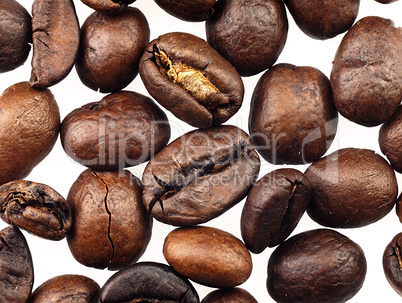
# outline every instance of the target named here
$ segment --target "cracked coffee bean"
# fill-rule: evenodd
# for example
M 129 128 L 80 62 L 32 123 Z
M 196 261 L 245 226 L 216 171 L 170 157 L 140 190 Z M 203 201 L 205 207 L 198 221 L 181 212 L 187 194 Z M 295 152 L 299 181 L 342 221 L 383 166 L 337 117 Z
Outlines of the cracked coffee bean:
M 386 160 L 372 150 L 351 148 L 344 148 L 332 153 L 309 166 L 305 173 L 312 186 L 312 197 L 307 210 L 308 214 L 313 220 L 322 225 L 335 228 L 350 228 L 361 227 L 378 221 L 391 211 L 397 201 L 398 185 L 395 173 Z
M 30 87 L 28 82 L 22 82 L 13 85 L 6 89 L 0 97 L 0 162 L 2 166 L 0 173 L 0 184 L 15 180 L 24 179 L 32 170 L 37 165 L 47 156 L 52 149 L 55 143 L 59 133 L 60 121 L 60 115 L 58 106 L 51 91 L 47 89 L 35 89 Z
M 383 259 L 382 261 L 384 273 L 388 282 L 395 291 L 402 297 L 402 233 L 398 233 L 391 241 L 386 247 L 383 254 Z
M 141 181 L 126 170 L 118 172 L 101 172 L 88 169 L 81 173 L 70 189 L 67 199 L 73 210 L 73 226 L 67 236 L 68 245 L 72 254 L 77 261 L 86 266 L 102 269 L 116 270 L 135 262 L 142 256 L 150 240 L 152 228 L 152 219 L 146 211 L 141 198 L 142 190 Z
M 216 11 L 212 17 L 206 21 L 206 29 L 207 41 L 214 48 L 235 67 L 241 76 L 249 76 L 254 75 L 267 69 L 275 63 L 282 51 L 287 40 L 288 26 L 288 21 L 284 4 L 281 0 L 220 0 L 216 6 Z
M 137 0 L 81 0 L 82 2 L 93 9 L 97 11 L 103 11 L 107 12 L 116 13 L 120 12 L 124 10 L 128 7 L 128 5 L 133 3 Z
M 74 4 L 72 0 L 34 0 L 32 7 L 32 30 L 33 34 L 32 38 L 33 42 L 32 72 L 31 74 L 30 85 L 34 87 L 49 87 L 60 82 L 70 73 L 76 61 L 79 45 L 79 37 L 80 27 Z
M 11 71 L 22 65 L 27 59 L 31 48 L 30 43 L 32 42 L 31 17 L 27 10 L 15 0 L 0 0 L 0 73 Z
M 211 17 L 214 13 L 214 7 L 218 0 L 155 0 L 155 4 L 156 3 L 164 10 L 168 13 L 175 17 L 185 21 L 191 21 L 193 22 L 204 21 Z
M 164 107 L 179 119 L 195 127 L 205 128 L 225 122 L 237 112 L 242 105 L 244 94 L 244 86 L 240 76 L 233 66 L 204 40 L 196 36 L 186 33 L 173 32 L 160 36 L 148 44 L 140 61 L 139 73 L 149 94 Z
M 97 282 L 87 277 L 80 275 L 61 275 L 52 278 L 46 281 L 37 288 L 36 288 L 31 297 L 28 303 L 55 303 L 53 302 L 62 303 L 95 303 L 100 289 L 100 287 Z
M 269 258 L 268 267 L 267 289 L 272 298 L 278 302 L 317 302 L 324 303 L 345 302 L 352 298 L 361 288 L 365 279 L 367 268 L 366 258 L 360 246 L 347 237 L 333 230 L 325 229 L 316 229 L 298 234 L 285 241 L 276 248 Z
M 252 261 L 250 253 L 244 244 L 238 238 L 227 232 L 215 228 L 204 226 L 197 226 L 195 227 L 184 227 L 176 229 L 170 232 L 165 240 L 163 248 L 163 253 L 166 260 L 175 270 L 184 276 L 197 283 L 211 287 L 220 288 L 227 288 L 234 287 L 243 283 L 248 279 L 252 271 Z
M 33 234 L 46 239 L 55 240 L 60 240 L 64 238 L 71 227 L 72 221 L 71 209 L 66 200 L 57 192 L 49 186 L 43 184 L 22 180 L 17 180 L 6 183 L 0 186 L 0 218 L 9 224 L 13 224 Z
M 235 287 L 236 288 L 221 289 L 215 290 L 211 292 L 206 296 L 204 298 L 201 302 L 202 303 L 227 303 L 231 302 L 242 303 L 258 303 L 256 299 L 248 292 L 245 290 L 241 288 Z
M 124 268 L 116 273 L 105 283 L 100 292 L 98 303 L 119 303 L 142 302 L 163 302 L 198 303 L 200 298 L 192 285 L 187 279 L 176 272 L 169 266 L 160 263 L 152 262 L 140 262 Z
M 157 220 L 171 225 L 182 226 L 194 225 L 206 222 L 220 215 L 239 202 L 245 197 L 258 176 L 260 165 L 259 157 L 253 146 L 249 137 L 245 132 L 234 126 L 225 125 L 202 130 L 195 130 L 187 133 L 175 140 L 159 152 L 147 165 L 143 174 L 143 202 L 148 212 Z
M 260 253 L 268 247 L 273 247 L 283 242 L 291 233 L 295 228 L 307 208 L 311 195 L 311 185 L 307 178 L 300 172 L 294 169 L 277 169 L 267 174 L 259 180 L 255 184 L 250 191 L 244 205 L 241 217 L 241 231 L 242 237 L 248 249 L 254 253 Z
M 10 226 L 0 231 L 0 302 L 15 303 L 26 303 L 31 295 L 34 279 L 34 273 L 31 253 L 25 238 L 17 226 Z
M 87 104 L 71 112 L 64 118 L 61 129 L 61 140 L 64 150 L 71 158 L 85 166 L 98 170 L 116 170 L 146 162 L 167 145 L 170 138 L 170 126 L 165 113 L 156 105 L 152 99 L 141 94 L 129 91 L 122 91 L 115 93 L 109 94 L 100 101 Z

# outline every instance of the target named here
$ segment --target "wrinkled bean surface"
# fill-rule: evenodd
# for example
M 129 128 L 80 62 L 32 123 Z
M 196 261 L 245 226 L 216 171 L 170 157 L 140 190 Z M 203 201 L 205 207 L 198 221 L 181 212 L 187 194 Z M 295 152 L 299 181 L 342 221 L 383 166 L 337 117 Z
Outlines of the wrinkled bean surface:
M 402 233 L 398 233 L 391 241 L 386 247 L 383 254 L 383 261 L 382 259 L 384 273 L 387 280 L 394 290 L 402 297 L 402 237 Z

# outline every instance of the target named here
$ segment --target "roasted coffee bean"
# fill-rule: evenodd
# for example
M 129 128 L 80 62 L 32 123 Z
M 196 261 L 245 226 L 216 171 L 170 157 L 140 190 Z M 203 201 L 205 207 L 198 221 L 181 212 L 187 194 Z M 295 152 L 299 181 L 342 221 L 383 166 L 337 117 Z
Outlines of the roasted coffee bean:
M 378 2 L 383 4 L 387 4 L 392 3 L 397 1 L 399 0 L 375 0 Z
M 400 194 L 396 204 L 396 212 L 400 222 L 402 223 L 402 191 L 401 194 Z
M 396 202 L 398 191 L 398 186 L 395 173 L 386 160 L 373 151 L 365 149 L 345 148 L 332 153 L 309 166 L 305 173 L 313 188 L 312 195 L 307 211 L 312 219 L 322 225 L 335 228 L 351 228 L 364 226 L 379 220 L 391 211 Z
M 361 288 L 365 279 L 367 268 L 365 256 L 360 246 L 347 237 L 335 231 L 327 229 L 317 229 L 298 234 L 287 240 L 276 248 L 269 258 L 268 267 L 267 289 L 272 298 L 278 302 L 316 302 L 325 303 L 345 302 L 353 297 Z
M 5 90 L 0 97 L 0 161 L 1 165 L 0 178 L 0 184 L 14 180 L 23 179 L 30 173 L 32 169 L 44 159 L 52 149 L 55 143 L 59 133 L 60 119 L 59 109 L 52 93 L 47 89 L 38 90 L 30 87 L 28 82 L 22 82 L 13 85 Z
M 402 173 L 402 105 L 400 105 L 395 112 L 391 118 L 386 121 L 380 128 L 379 135 L 379 145 L 383 154 L 387 157 L 391 165 L 397 172 Z
M 394 290 L 402 297 L 402 233 L 398 233 L 391 241 L 384 250 L 382 264 L 383 262 L 383 269 L 387 280 Z
M 249 76 L 254 75 L 267 69 L 273 65 L 281 53 L 287 40 L 288 26 L 288 22 L 285 7 L 281 0 L 221 0 L 216 6 L 216 11 L 212 17 L 206 21 L 206 29 L 207 41 L 225 58 L 231 63 L 242 76 Z
M 35 289 L 28 303 L 55 303 L 53 302 L 62 303 L 95 303 L 100 289 L 100 287 L 97 282 L 85 276 L 79 275 L 60 275 L 62 276 L 57 276 L 46 281 L 37 288 Z
M 135 262 L 142 256 L 150 240 L 153 221 L 143 206 L 141 197 L 142 189 L 140 181 L 128 171 L 112 172 L 99 172 L 88 169 L 81 173 L 70 189 L 67 200 L 71 205 L 73 212 L 73 225 L 67 236 L 68 245 L 75 259 L 85 266 L 103 269 L 116 270 Z
M 85 21 L 81 29 L 81 42 L 76 65 L 76 69 L 79 77 L 86 86 L 94 90 L 98 90 L 104 93 L 119 91 L 131 83 L 138 73 L 139 61 L 144 49 L 149 41 L 150 35 L 150 29 L 146 18 L 142 12 L 136 8 L 129 7 L 119 14 L 108 14 L 105 12 L 94 12 Z
M 225 122 L 237 112 L 242 105 L 244 93 L 244 86 L 240 76 L 233 66 L 205 41 L 199 37 L 186 33 L 173 32 L 163 35 L 149 43 L 140 61 L 139 72 L 146 88 L 152 97 L 179 119 L 195 127 L 205 128 Z
M 214 7 L 218 0 L 155 0 L 155 4 L 156 3 L 164 10 L 175 17 L 185 21 L 192 21 L 194 22 L 207 20 L 214 12 Z
M 148 212 L 159 221 L 172 225 L 183 226 L 193 225 L 206 222 L 220 215 L 242 200 L 247 194 L 258 175 L 260 166 L 259 156 L 254 149 L 247 134 L 237 127 L 224 125 L 202 130 L 196 130 L 189 132 L 178 138 L 168 145 L 151 160 L 146 167 L 143 174 L 143 202 Z
M 131 4 L 137 0 L 81 0 L 82 2 L 93 9 L 98 11 L 115 12 L 120 12 L 126 9 L 129 4 Z
M 152 262 L 140 262 L 123 269 L 116 273 L 105 283 L 100 292 L 98 303 L 119 303 L 142 302 L 168 302 L 195 303 L 199 303 L 199 297 L 196 291 L 190 282 L 185 278 L 177 273 L 169 266 L 163 264 Z
M 167 144 L 170 138 L 170 128 L 168 120 L 164 112 L 154 103 L 152 99 L 141 94 L 129 91 L 122 91 L 105 96 L 101 101 L 87 104 L 71 112 L 64 118 L 61 129 L 61 140 L 63 148 L 72 159 L 88 167 L 98 170 L 116 170 L 142 163 L 149 160 Z
M 310 163 L 319 159 L 329 148 L 336 133 L 338 121 L 338 114 L 334 105 L 329 80 L 322 72 L 312 67 L 305 66 L 299 67 L 289 64 L 278 64 L 273 67 L 263 74 L 255 87 L 251 102 L 249 121 L 249 133 L 257 150 L 265 160 L 273 164 L 297 164 Z
M 363 126 L 377 126 L 389 119 L 400 104 L 402 97 L 402 70 L 400 66 L 400 55 L 402 51 L 402 28 L 396 28 L 391 20 L 379 17 L 371 16 L 361 19 L 353 25 L 343 38 L 335 56 L 331 73 L 331 86 L 333 91 L 334 103 L 341 114 L 348 119 Z
M 9 224 L 13 224 L 31 233 L 43 238 L 53 240 L 60 240 L 64 238 L 71 227 L 72 222 L 72 218 L 70 206 L 61 195 L 48 185 L 22 180 L 16 180 L 4 184 L 0 186 L 0 218 Z
M 30 42 L 32 42 L 31 21 L 31 17 L 27 10 L 15 0 L 0 0 L 0 73 L 8 72 L 22 65 L 26 60 L 31 49 Z
M 353 24 L 359 12 L 360 0 L 336 0 L 338 1 L 328 0 L 324 1 L 320 0 L 305 0 L 303 1 L 289 0 L 284 1 L 297 25 L 304 33 L 313 38 L 323 40 L 335 37 L 336 36 L 347 31 Z
M 30 81 L 30 85 L 34 87 L 49 87 L 63 80 L 71 71 L 76 61 L 79 45 L 79 36 L 80 28 L 73 1 L 71 0 L 34 0 L 32 7 L 32 28 L 33 36 L 32 35 L 33 44 L 32 71 Z
M 0 231 L 0 302 L 15 303 L 26 303 L 30 297 L 34 279 L 34 273 L 31 253 L 25 238 L 19 229 L 15 226 L 10 226 Z
M 221 289 L 215 290 L 209 293 L 201 302 L 202 303 L 227 303 L 231 302 L 242 303 L 258 303 L 256 299 L 248 292 L 245 290 L 241 288 L 235 287 L 236 288 Z
M 254 253 L 260 253 L 268 247 L 273 247 L 284 241 L 291 233 L 295 228 L 307 208 L 311 195 L 311 186 L 309 181 L 302 173 L 297 170 L 284 168 L 275 170 L 267 174 L 259 180 L 255 184 L 250 191 L 244 205 L 241 217 L 241 232 L 243 240 L 250 251 Z
M 252 270 L 252 261 L 250 253 L 242 242 L 230 233 L 215 228 L 204 226 L 198 226 L 196 227 L 184 227 L 176 229 L 170 232 L 166 238 L 163 249 L 163 253 L 166 260 L 176 271 L 193 281 L 203 285 L 219 288 L 227 288 L 234 287 L 243 283 L 249 278 Z

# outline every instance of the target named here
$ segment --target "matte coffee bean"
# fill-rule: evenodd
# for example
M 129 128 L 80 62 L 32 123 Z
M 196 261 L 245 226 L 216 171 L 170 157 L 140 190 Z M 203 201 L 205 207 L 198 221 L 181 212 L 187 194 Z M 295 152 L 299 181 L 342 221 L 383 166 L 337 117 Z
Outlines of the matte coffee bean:
M 33 34 L 32 38 L 33 42 L 32 73 L 31 71 L 30 85 L 34 87 L 49 87 L 60 82 L 69 74 L 73 67 L 77 57 L 79 45 L 79 37 L 80 27 L 74 4 L 72 0 L 34 0 L 32 7 L 32 30 Z
M 6 89 L 0 97 L 0 162 L 2 166 L 0 173 L 0 184 L 11 181 L 25 178 L 32 170 L 37 165 L 47 156 L 52 149 L 55 143 L 59 133 L 60 121 L 60 115 L 58 106 L 51 91 L 47 89 L 38 90 L 30 87 L 28 82 L 22 82 L 13 85 Z
M 268 267 L 267 289 L 272 298 L 278 302 L 316 302 L 325 303 L 345 302 L 352 298 L 361 288 L 365 279 L 367 268 L 366 258 L 360 246 L 347 237 L 335 231 L 327 229 L 316 229 L 298 234 L 287 240 L 276 248 L 269 258 Z
M 203 226 L 179 228 L 171 231 L 166 238 L 163 248 L 163 253 L 166 260 L 176 271 L 193 281 L 203 285 L 218 288 L 228 288 L 237 286 L 245 282 L 251 274 L 252 268 L 252 261 L 250 253 L 242 242 L 230 233 L 215 228 Z
M 170 126 L 165 113 L 148 97 L 135 92 L 127 91 L 120 91 L 106 96 L 100 101 L 87 104 L 74 110 L 64 118 L 61 129 L 61 143 L 66 153 L 78 163 L 97 170 L 116 170 L 146 162 L 167 145 L 170 138 Z
M 235 68 L 204 40 L 196 36 L 186 33 L 175 32 L 160 36 L 148 44 L 140 61 L 139 73 L 149 94 L 164 107 L 179 119 L 195 127 L 204 128 L 224 123 L 237 112 L 242 105 L 244 94 L 244 88 L 242 80 Z
M 195 303 L 199 303 L 199 296 L 191 283 L 186 278 L 174 271 L 171 267 L 164 264 L 152 262 L 140 262 L 124 268 L 116 273 L 105 283 L 100 292 L 98 303 L 118 303 L 141 302 L 168 302 Z
M 243 240 L 250 251 L 254 253 L 260 253 L 268 247 L 273 247 L 283 242 L 291 233 L 295 228 L 307 208 L 311 195 L 311 185 L 307 178 L 300 172 L 294 169 L 277 169 L 267 174 L 257 181 L 250 191 L 242 211 L 241 218 L 241 232 Z
M 92 89 L 104 93 L 115 92 L 124 88 L 134 80 L 138 73 L 139 61 L 144 49 L 149 42 L 150 32 L 148 21 L 142 12 L 136 8 L 130 7 L 117 14 L 109 14 L 106 12 L 94 12 L 86 19 L 81 29 L 81 41 L 76 66 L 77 73 L 83 84 Z
M 73 210 L 73 225 L 67 236 L 67 242 L 72 254 L 77 261 L 86 266 L 102 269 L 116 270 L 135 262 L 142 256 L 150 240 L 152 228 L 152 219 L 143 207 L 141 196 L 142 190 L 141 181 L 128 171 L 112 172 L 101 172 L 88 169 L 81 173 L 70 189 L 67 199 Z
M 185 21 L 191 21 L 193 22 L 204 21 L 211 17 L 215 13 L 214 7 L 218 0 L 154 0 L 163 10 L 175 17 Z
M 383 254 L 383 259 L 382 261 L 384 273 L 387 280 L 393 289 L 402 297 L 402 233 L 398 233 L 391 241 L 386 247 Z
M 15 303 L 23 303 L 27 302 L 31 294 L 34 280 L 34 273 L 31 253 L 25 238 L 17 226 L 10 226 L 0 231 L 0 302 Z
M 60 240 L 64 238 L 71 227 L 72 221 L 72 216 L 70 207 L 66 200 L 54 189 L 47 185 L 24 180 L 16 180 L 4 184 L 0 186 L 0 218 L 9 224 L 13 224 L 33 234 L 46 239 L 55 240 Z
M 68 274 L 54 277 L 46 281 L 37 288 L 35 289 L 28 303 L 55 303 L 53 302 L 62 303 L 95 303 L 100 289 L 100 287 L 97 282 L 85 276 L 79 275 L 66 275 Z
M 247 291 L 241 288 L 237 287 L 234 288 L 220 289 L 212 291 L 206 296 L 204 298 L 201 302 L 202 303 L 224 303 L 228 302 L 245 303 L 258 303 L 256 299 Z
M 344 148 L 332 153 L 309 166 L 305 173 L 313 188 L 312 195 L 307 211 L 312 219 L 322 225 L 335 228 L 348 228 L 361 227 L 378 221 L 391 211 L 397 201 L 398 187 L 395 173 L 386 160 L 372 150 L 351 148 Z
M 0 0 L 0 73 L 11 71 L 22 65 L 27 59 L 31 48 L 30 43 L 32 42 L 31 17 L 27 10 L 15 0 Z
M 93 9 L 98 11 L 102 11 L 116 13 L 120 12 L 126 9 L 128 5 L 133 3 L 137 0 L 81 0 L 82 2 Z
M 257 150 L 265 160 L 273 164 L 300 164 L 314 162 L 324 155 L 333 141 L 337 130 L 338 114 L 334 105 L 329 80 L 321 71 L 312 67 L 304 66 L 299 67 L 289 64 L 279 64 L 266 71 L 259 80 L 254 90 L 251 102 L 249 118 L 249 133 Z
M 254 75 L 267 69 L 275 63 L 282 51 L 287 40 L 288 26 L 288 21 L 284 4 L 281 0 L 223 0 L 217 2 L 216 11 L 212 17 L 207 20 L 206 25 L 206 29 L 207 41 L 225 58 L 234 66 L 241 76 L 249 76 Z
M 393 21 L 379 17 L 372 16 L 361 19 L 352 26 L 340 43 L 334 59 L 331 74 L 331 84 L 335 104 L 341 115 L 358 124 L 369 127 L 380 125 L 391 117 L 399 105 L 402 98 L 402 70 L 400 66 L 400 55 L 402 51 L 402 28 L 395 27 Z
M 143 196 L 143 202 L 148 212 L 157 220 L 171 225 L 182 226 L 194 225 L 206 222 L 220 215 L 239 202 L 245 197 L 258 176 L 260 165 L 259 156 L 253 147 L 249 136 L 242 130 L 234 126 L 225 125 L 202 130 L 195 130 L 187 133 L 175 140 L 163 149 L 149 162 L 144 171 L 142 179 L 144 187 Z

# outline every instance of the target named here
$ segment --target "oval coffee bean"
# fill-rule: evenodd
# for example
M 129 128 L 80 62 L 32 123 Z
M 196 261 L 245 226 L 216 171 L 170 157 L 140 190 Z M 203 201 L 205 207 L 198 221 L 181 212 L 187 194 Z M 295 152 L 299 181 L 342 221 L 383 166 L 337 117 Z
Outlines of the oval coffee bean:
M 159 152 L 147 165 L 143 174 L 143 202 L 148 212 L 157 220 L 169 224 L 179 226 L 193 225 L 206 222 L 220 215 L 242 200 L 247 194 L 258 175 L 260 166 L 259 156 L 254 149 L 247 134 L 238 127 L 224 125 L 202 130 L 195 130 L 187 133 L 175 140 Z
M 71 227 L 72 221 L 72 216 L 70 207 L 66 200 L 57 192 L 49 186 L 43 184 L 22 180 L 16 180 L 4 184 L 0 186 L 0 218 L 9 224 L 13 224 L 31 233 L 43 238 L 53 240 L 60 240 L 64 238 Z
M 256 299 L 248 292 L 245 290 L 241 288 L 235 287 L 236 288 L 221 289 L 215 290 L 209 293 L 201 302 L 202 303 L 223 303 L 227 302 L 246 303 L 258 303 Z
M 199 37 L 185 33 L 175 32 L 160 36 L 148 44 L 140 61 L 139 73 L 149 94 L 166 109 L 181 120 L 195 127 L 205 128 L 225 122 L 237 112 L 242 105 L 244 94 L 244 86 L 240 76 L 233 66 L 205 41 Z
M 269 258 L 268 267 L 267 289 L 272 298 L 278 302 L 345 302 L 350 299 L 361 289 L 366 275 L 367 265 L 364 253 L 360 246 L 345 236 L 335 231 L 326 229 L 317 229 L 298 234 L 287 240 L 277 247 Z
M 13 85 L 6 89 L 0 97 L 0 162 L 2 166 L 0 173 L 0 184 L 14 180 L 23 179 L 30 173 L 32 169 L 44 159 L 52 149 L 55 143 L 59 133 L 60 121 L 60 115 L 58 106 L 52 93 L 47 88 L 42 90 L 31 88 L 27 82 L 22 82 Z
M 61 140 L 63 148 L 71 158 L 85 166 L 98 170 L 116 170 L 142 163 L 149 160 L 167 144 L 170 138 L 170 128 L 168 120 L 164 112 L 154 103 L 152 99 L 141 94 L 129 91 L 121 91 L 106 96 L 100 101 L 87 104 L 71 112 L 64 118 L 61 129 Z
M 241 284 L 249 278 L 252 270 L 252 261 L 250 253 L 241 241 L 231 234 L 215 228 L 203 226 L 179 228 L 169 233 L 165 240 L 163 251 L 164 256 L 167 262 L 179 273 L 193 281 L 203 285 L 219 288 L 230 288 Z
M 177 273 L 169 266 L 163 264 L 152 262 L 140 262 L 124 268 L 116 273 L 105 283 L 100 292 L 98 303 L 118 303 L 141 302 L 168 302 L 195 303 L 199 303 L 199 297 L 196 291 L 190 282 L 185 278 Z
M 287 40 L 288 26 L 288 21 L 284 4 L 281 0 L 221 0 L 216 6 L 216 11 L 212 17 L 206 21 L 206 29 L 207 41 L 225 58 L 234 66 L 241 76 L 249 76 L 254 75 L 267 69 L 275 63 L 282 51 Z
M 31 21 L 31 17 L 27 10 L 15 0 L 0 0 L 0 46 L 1 44 L 0 53 L 0 73 L 8 72 L 22 65 L 26 60 L 29 54 L 31 47 L 29 43 L 32 41 Z
M 32 7 L 33 56 L 32 59 L 32 69 L 30 85 L 34 87 L 49 87 L 61 81 L 69 74 L 75 63 L 77 56 L 79 45 L 79 37 L 80 27 L 74 4 L 72 0 L 34 0 Z
M 377 126 L 389 119 L 401 102 L 402 96 L 402 70 L 400 66 L 400 55 L 402 51 L 402 28 L 396 28 L 391 20 L 373 16 L 369 16 L 361 19 L 352 26 L 342 40 L 336 53 L 331 72 L 331 85 L 335 104 L 341 115 L 358 124 L 365 126 Z
M 398 198 L 396 205 L 396 213 L 398 217 L 400 222 L 402 223 L 402 191 Z
M 136 1 L 134 0 L 85 0 L 81 0 L 82 2 L 93 9 L 97 11 L 116 12 L 120 12 L 126 9 L 128 5 Z
M 244 205 L 241 217 L 241 232 L 243 240 L 250 251 L 254 253 L 260 253 L 268 247 L 273 247 L 284 241 L 291 233 L 295 228 L 307 208 L 311 195 L 311 185 L 307 178 L 300 172 L 294 169 L 277 169 L 267 174 L 259 180 L 255 184 L 250 191 Z
M 103 269 L 116 270 L 135 262 L 142 256 L 150 240 L 152 228 L 152 219 L 143 206 L 141 197 L 142 189 L 141 182 L 128 171 L 124 170 L 119 172 L 99 172 L 88 169 L 81 173 L 70 189 L 67 199 L 73 209 L 73 225 L 67 236 L 67 243 L 74 258 L 83 265 Z
M 383 259 L 382 261 L 384 273 L 387 280 L 393 289 L 402 297 L 402 233 L 398 233 L 391 241 L 386 247 L 383 254 Z
M 0 231 L 0 302 L 15 303 L 26 303 L 31 295 L 34 279 L 34 272 L 31 254 L 28 245 L 24 236 L 16 226 L 11 226 Z
M 195 22 L 200 21 L 204 21 L 214 14 L 214 7 L 218 0 L 155 0 L 156 3 L 164 10 L 175 17 L 185 21 L 191 21 Z
M 313 188 L 312 195 L 307 211 L 312 219 L 322 225 L 335 228 L 351 228 L 364 226 L 379 220 L 391 211 L 396 202 L 398 191 L 398 186 L 395 173 L 386 160 L 373 151 L 365 149 L 345 148 L 331 154 L 310 165 L 305 173 Z

